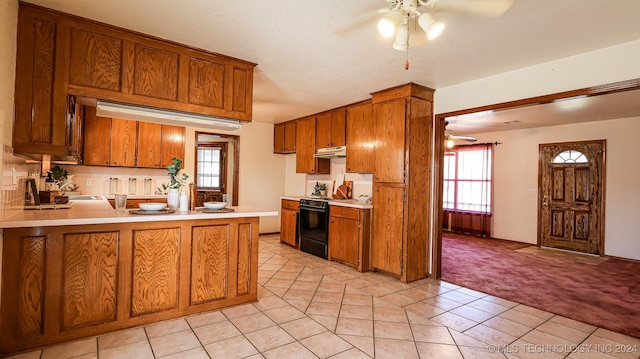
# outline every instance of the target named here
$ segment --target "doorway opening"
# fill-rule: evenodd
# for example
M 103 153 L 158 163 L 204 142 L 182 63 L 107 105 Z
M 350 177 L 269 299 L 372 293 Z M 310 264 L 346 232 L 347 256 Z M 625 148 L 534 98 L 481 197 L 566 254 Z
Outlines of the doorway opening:
M 194 173 L 197 186 L 197 191 L 196 206 L 203 206 L 203 202 L 212 201 L 223 201 L 223 194 L 227 194 L 231 196 L 231 205 L 238 205 L 239 162 L 239 136 L 232 135 L 201 132 L 195 132 L 195 164 Z

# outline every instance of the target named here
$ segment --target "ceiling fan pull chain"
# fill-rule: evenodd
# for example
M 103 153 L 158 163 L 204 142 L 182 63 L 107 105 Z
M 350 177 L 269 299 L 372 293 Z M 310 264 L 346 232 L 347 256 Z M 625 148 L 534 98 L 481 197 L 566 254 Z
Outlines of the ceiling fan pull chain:
M 408 70 L 409 68 L 409 58 L 408 60 L 409 52 L 409 48 L 407 45 L 406 55 L 405 66 L 404 64 L 405 70 Z

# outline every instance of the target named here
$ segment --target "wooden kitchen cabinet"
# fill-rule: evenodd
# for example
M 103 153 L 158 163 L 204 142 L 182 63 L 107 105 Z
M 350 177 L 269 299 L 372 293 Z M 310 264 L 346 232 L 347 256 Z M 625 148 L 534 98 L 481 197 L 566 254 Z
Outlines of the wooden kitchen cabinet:
M 137 153 L 138 160 L 137 161 L 137 167 L 152 168 L 160 168 L 162 163 L 161 141 L 162 139 L 162 125 L 160 124 L 145 122 L 139 122 L 138 126 Z
M 83 165 L 110 166 L 111 142 L 111 118 L 96 116 L 96 107 L 85 107 L 85 129 L 84 134 L 85 144 L 84 146 Z
M 312 156 L 316 153 L 316 116 L 312 116 L 297 120 L 296 139 L 296 173 L 323 174 L 330 174 L 330 160 L 325 158 L 316 158 Z
M 161 125 L 161 167 L 164 168 L 172 164 L 172 158 L 184 159 L 185 149 L 185 127 L 166 125 Z
M 74 147 L 79 143 L 74 137 L 77 133 L 76 117 L 72 115 L 75 102 L 68 98 L 66 88 L 69 69 L 66 60 L 64 41 L 59 41 L 66 34 L 58 25 L 56 17 L 21 3 L 19 8 L 18 21 L 15 90 L 15 113 L 13 131 L 13 145 L 15 153 L 39 158 L 43 155 L 51 155 L 54 159 L 79 160 L 82 149 Z
M 376 147 L 374 165 L 372 202 L 374 202 L 371 249 L 371 266 L 378 270 L 398 276 L 404 283 L 428 277 L 428 241 L 431 222 L 430 217 L 431 189 L 431 150 L 433 128 L 432 117 L 433 90 L 412 83 L 371 94 L 375 121 L 375 139 Z
M 343 146 L 346 144 L 345 131 L 346 111 L 344 107 L 341 107 L 326 113 L 320 114 L 317 116 L 316 129 L 316 149 L 337 146 Z
M 2 286 L 13 290 L 2 290 L 0 333 L 0 356 L 12 353 L 118 330 L 197 313 L 210 311 L 257 300 L 258 230 L 258 217 L 244 218 L 218 218 L 164 222 L 142 222 L 5 229 L 3 237 Z
M 348 145 L 346 149 L 346 172 L 355 173 L 373 173 L 374 161 L 374 149 L 375 133 L 373 113 L 373 105 L 369 102 L 348 107 L 346 114 L 346 141 Z
M 299 243 L 298 236 L 299 201 L 282 199 L 281 202 L 281 216 L 280 239 L 280 243 L 285 243 L 296 248 L 298 248 Z
M 356 267 L 359 272 L 369 271 L 370 223 L 370 210 L 331 205 L 329 213 L 329 243 L 328 260 L 336 260 Z
M 15 153 L 39 158 L 43 155 L 51 155 L 53 159 L 81 160 L 83 149 L 74 147 L 82 144 L 75 139 L 77 124 L 68 104 L 68 97 L 76 96 L 247 121 L 252 121 L 253 69 L 257 64 L 197 49 L 26 3 L 22 1 L 19 5 L 17 43 L 13 145 Z
M 274 153 L 287 154 L 296 152 L 296 121 L 290 121 L 283 123 L 274 125 Z
M 136 164 L 136 151 L 137 129 L 137 121 L 117 118 L 111 118 L 111 141 L 110 162 L 110 166 L 127 167 L 134 167 Z

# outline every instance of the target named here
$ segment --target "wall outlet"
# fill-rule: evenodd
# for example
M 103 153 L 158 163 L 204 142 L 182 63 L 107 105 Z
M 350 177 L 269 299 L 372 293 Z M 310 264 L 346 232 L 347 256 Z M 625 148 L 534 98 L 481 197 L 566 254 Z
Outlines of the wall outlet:
M 85 182 L 85 186 L 92 186 L 92 180 L 90 179 L 86 179 Z

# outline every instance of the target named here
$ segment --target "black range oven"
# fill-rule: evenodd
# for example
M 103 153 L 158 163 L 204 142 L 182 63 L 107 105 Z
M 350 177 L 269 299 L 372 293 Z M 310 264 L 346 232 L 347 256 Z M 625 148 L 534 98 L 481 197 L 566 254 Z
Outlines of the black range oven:
M 327 259 L 328 255 L 328 237 L 329 207 L 327 201 L 310 199 L 301 199 L 299 207 L 300 215 L 300 250 L 317 256 L 322 258 Z

